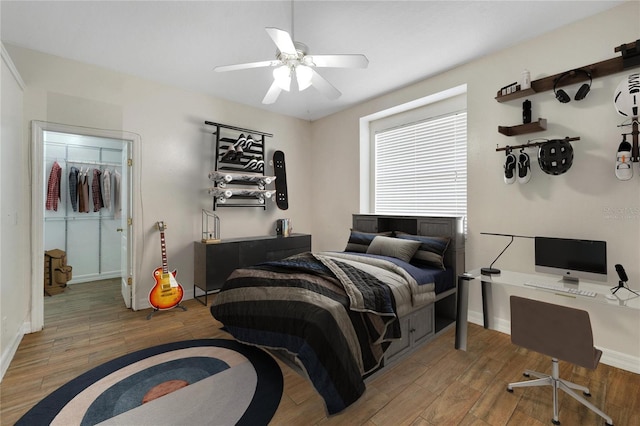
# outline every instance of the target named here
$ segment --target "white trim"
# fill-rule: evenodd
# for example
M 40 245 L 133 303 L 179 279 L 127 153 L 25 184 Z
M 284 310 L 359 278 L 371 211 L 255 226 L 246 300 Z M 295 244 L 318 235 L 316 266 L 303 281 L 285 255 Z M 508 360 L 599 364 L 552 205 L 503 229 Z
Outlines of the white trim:
M 3 43 L 1 43 L 1 55 L 2 59 L 10 70 L 12 75 L 16 81 L 22 91 L 24 91 L 26 85 L 25 84 L 10 56 Z
M 44 316 L 43 312 L 44 300 L 42 285 L 44 278 L 43 262 L 44 244 L 43 231 L 44 225 L 44 180 L 43 176 L 44 152 L 43 132 L 47 131 L 76 134 L 122 140 L 131 141 L 131 158 L 135 166 L 139 164 L 141 141 L 140 135 L 124 131 L 89 128 L 33 120 L 31 124 L 32 180 L 31 184 L 32 202 L 31 242 L 32 272 L 31 295 L 31 318 L 30 332 L 36 332 L 42 330 L 44 323 Z M 133 167 L 131 177 L 131 185 L 130 198 L 132 202 L 131 209 L 133 218 L 141 218 L 141 198 L 133 195 L 140 193 L 140 167 Z M 135 286 L 136 280 L 139 275 L 138 256 L 138 244 L 135 229 L 132 225 L 129 236 L 131 238 L 133 273 L 132 309 L 136 311 L 137 307 L 135 293 Z
M 608 365 L 638 374 L 640 374 L 640 358 L 613 350 L 598 346 L 598 349 L 602 350 L 603 352 L 600 362 L 604 364 Z M 510 321 L 498 318 L 492 318 L 492 329 L 503 333 L 509 335 L 511 330 Z M 483 316 L 481 312 L 473 311 L 468 311 L 468 321 L 478 325 L 483 326 Z
M 467 84 L 461 84 L 461 85 L 448 89 L 374 113 L 360 118 L 359 123 L 360 133 L 360 186 L 360 213 L 371 213 L 370 190 L 372 185 L 370 169 L 371 165 L 370 123 L 377 120 L 393 115 L 414 109 L 456 96 L 467 93 Z
M 30 323 L 25 322 L 19 331 L 12 339 L 8 347 L 3 351 L 2 356 L 0 360 L 0 383 L 6 372 L 18 349 L 20 343 L 25 334 L 30 331 Z

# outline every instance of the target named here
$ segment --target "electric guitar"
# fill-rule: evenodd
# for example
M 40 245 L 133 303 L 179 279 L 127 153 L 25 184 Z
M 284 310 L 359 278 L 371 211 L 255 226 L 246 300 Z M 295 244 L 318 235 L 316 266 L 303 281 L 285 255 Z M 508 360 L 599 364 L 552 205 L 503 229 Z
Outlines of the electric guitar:
M 155 268 L 153 275 L 155 282 L 154 287 L 150 290 L 149 297 L 149 301 L 155 310 L 163 310 L 170 309 L 179 305 L 182 300 L 184 292 L 182 286 L 176 281 L 177 269 L 169 273 L 166 252 L 166 248 L 164 232 L 166 225 L 160 220 L 157 224 L 160 234 L 162 257 L 162 267 Z

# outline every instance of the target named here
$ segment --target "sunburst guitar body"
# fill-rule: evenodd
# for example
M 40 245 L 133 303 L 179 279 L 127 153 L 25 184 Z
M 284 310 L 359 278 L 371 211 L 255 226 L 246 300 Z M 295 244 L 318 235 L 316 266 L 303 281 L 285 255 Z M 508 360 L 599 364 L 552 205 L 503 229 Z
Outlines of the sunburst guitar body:
M 166 227 L 162 221 L 157 223 L 161 238 L 162 260 L 162 267 L 155 268 L 153 275 L 155 282 L 154 287 L 150 290 L 149 297 L 149 301 L 155 310 L 163 310 L 170 309 L 179 305 L 182 300 L 184 293 L 182 286 L 176 280 L 177 270 L 169 272 L 166 251 L 164 231 Z

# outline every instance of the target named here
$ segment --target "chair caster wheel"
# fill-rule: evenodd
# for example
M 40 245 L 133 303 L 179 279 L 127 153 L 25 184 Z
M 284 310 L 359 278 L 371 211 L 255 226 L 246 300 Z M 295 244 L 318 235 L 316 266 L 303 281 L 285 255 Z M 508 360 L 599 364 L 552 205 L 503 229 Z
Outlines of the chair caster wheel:
M 560 425 L 560 421 L 558 420 L 553 420 L 552 418 L 552 423 L 555 425 Z
M 507 387 L 507 392 L 512 393 L 514 392 L 512 388 Z
M 523 376 L 529 378 L 530 376 L 530 374 L 525 372 L 524 374 L 523 372 Z
M 605 421 L 605 424 L 608 426 L 613 426 L 613 423 L 609 423 Z
M 587 397 L 591 397 L 591 396 L 590 392 L 583 392 L 583 395 Z

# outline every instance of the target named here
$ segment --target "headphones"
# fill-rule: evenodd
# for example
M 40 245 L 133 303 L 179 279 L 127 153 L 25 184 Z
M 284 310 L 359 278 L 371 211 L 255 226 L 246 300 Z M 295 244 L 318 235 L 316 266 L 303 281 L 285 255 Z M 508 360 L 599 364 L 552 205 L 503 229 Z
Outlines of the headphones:
M 589 92 L 592 82 L 592 78 L 591 73 L 583 69 L 573 69 L 575 70 L 568 71 L 562 74 L 556 79 L 554 80 L 554 84 L 553 88 L 555 96 L 558 101 L 562 103 L 566 103 L 570 102 L 571 98 L 563 89 L 557 90 L 556 89 L 561 80 L 569 76 L 573 76 L 577 73 L 583 74 L 589 78 L 589 84 L 586 83 L 581 86 L 576 93 L 574 98 L 577 102 L 585 98 Z

